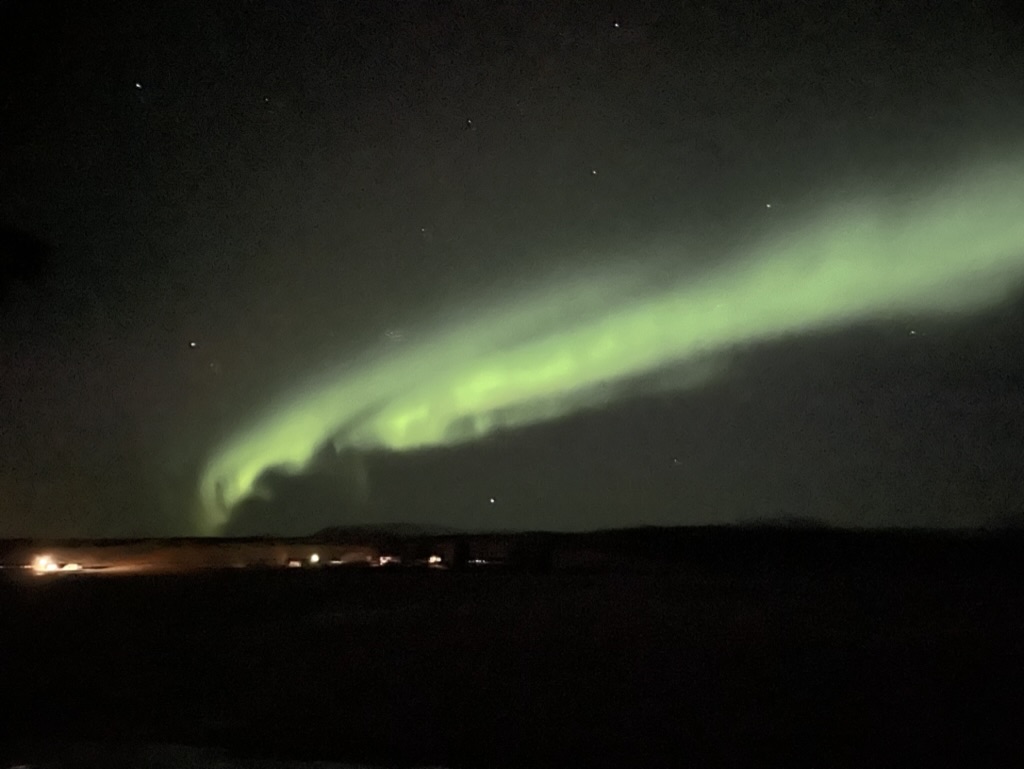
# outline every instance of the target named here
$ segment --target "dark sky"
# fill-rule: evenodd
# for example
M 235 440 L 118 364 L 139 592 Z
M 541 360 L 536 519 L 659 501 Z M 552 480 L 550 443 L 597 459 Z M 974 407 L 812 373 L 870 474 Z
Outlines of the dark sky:
M 561 271 L 568 275 L 642 259 L 646 248 L 682 237 L 716 246 L 680 257 L 678 267 L 701 275 L 771 216 L 793 216 L 853 189 L 897 196 L 922 187 L 950 165 L 1017 152 L 1024 136 L 1024 36 L 1009 3 L 843 2 L 332 2 L 328 0 L 68 4 L 6 0 L 0 7 L 0 536 L 172 534 L 197 531 L 197 485 L 208 458 L 282 391 L 395 343 L 415 347 L 421 330 Z M 1012 284 L 1008 300 L 961 317 L 876 318 L 732 349 L 727 374 L 681 392 L 639 388 L 607 405 L 463 445 L 328 456 L 306 473 L 268 475 L 263 500 L 239 508 L 229 531 L 303 532 L 332 523 L 407 521 L 475 528 L 588 528 L 614 525 L 716 523 L 776 517 L 817 519 L 841 525 L 975 525 L 1024 515 L 1024 303 Z

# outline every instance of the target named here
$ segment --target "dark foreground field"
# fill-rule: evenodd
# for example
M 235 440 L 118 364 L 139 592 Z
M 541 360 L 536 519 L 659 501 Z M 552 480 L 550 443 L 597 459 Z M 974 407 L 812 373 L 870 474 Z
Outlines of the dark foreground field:
M 239 571 L 190 576 L 9 579 L 0 586 L 0 672 L 5 738 L 0 755 L 10 761 L 38 760 L 74 744 L 170 743 L 227 747 L 236 755 L 465 767 L 781 766 L 1024 766 L 1024 565 L 1018 540 L 878 536 L 831 539 L 824 533 L 761 532 L 736 539 L 708 537 L 685 554 L 647 559 L 640 570 L 596 573 L 391 571 Z

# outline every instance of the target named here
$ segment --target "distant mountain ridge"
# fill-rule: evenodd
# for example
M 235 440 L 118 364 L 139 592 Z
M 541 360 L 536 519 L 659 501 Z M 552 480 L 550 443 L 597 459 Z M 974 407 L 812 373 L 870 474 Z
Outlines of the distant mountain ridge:
M 356 536 L 381 536 L 402 538 L 413 537 L 446 536 L 470 533 L 455 528 L 436 525 L 401 522 L 374 524 L 361 524 L 327 527 L 316 532 L 313 536 L 317 538 L 328 538 L 335 539 Z

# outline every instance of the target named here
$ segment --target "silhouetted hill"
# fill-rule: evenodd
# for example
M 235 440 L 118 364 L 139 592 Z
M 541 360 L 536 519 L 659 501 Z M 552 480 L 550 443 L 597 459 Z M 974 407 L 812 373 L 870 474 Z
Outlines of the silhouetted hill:
M 806 517 L 793 516 L 764 517 L 747 523 L 736 524 L 738 528 L 747 529 L 767 528 L 772 529 L 805 529 L 824 530 L 836 528 L 823 520 Z
M 390 523 L 327 527 L 318 531 L 313 535 L 313 539 L 336 541 L 360 541 L 368 538 L 375 540 L 383 539 L 394 540 L 402 540 L 446 536 L 456 536 L 465 534 L 465 532 L 453 528 L 436 525 L 397 522 Z

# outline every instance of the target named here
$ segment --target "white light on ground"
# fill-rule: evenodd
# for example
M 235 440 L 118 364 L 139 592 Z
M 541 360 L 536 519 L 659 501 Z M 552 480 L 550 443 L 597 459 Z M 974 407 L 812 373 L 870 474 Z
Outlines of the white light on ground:
M 33 572 L 40 573 L 54 572 L 59 568 L 50 555 L 40 555 L 35 557 L 32 563 Z
M 440 564 L 442 561 L 442 557 L 438 555 L 430 555 L 428 561 L 431 564 Z

